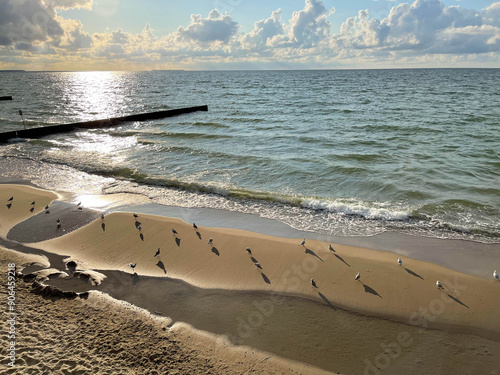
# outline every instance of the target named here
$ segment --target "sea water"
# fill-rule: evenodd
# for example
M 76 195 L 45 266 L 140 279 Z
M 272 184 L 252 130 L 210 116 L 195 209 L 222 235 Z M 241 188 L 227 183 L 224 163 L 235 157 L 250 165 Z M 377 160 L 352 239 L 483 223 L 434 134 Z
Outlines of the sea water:
M 0 102 L 0 131 L 92 120 L 189 106 L 208 105 L 209 111 L 150 121 L 124 123 L 112 128 L 77 131 L 25 142 L 0 145 L 0 173 L 4 178 L 29 180 L 43 187 L 77 193 L 109 194 L 126 192 L 142 194 L 159 204 L 186 207 L 207 207 L 254 214 L 280 221 L 297 229 L 338 236 L 371 235 L 389 230 L 435 237 L 463 238 L 485 242 L 500 242 L 500 69 L 405 69 L 397 70 L 253 71 L 55 72 L 18 72 L 0 73 L 0 96 L 12 95 L 15 100 Z M 23 111 L 24 126 L 18 112 Z

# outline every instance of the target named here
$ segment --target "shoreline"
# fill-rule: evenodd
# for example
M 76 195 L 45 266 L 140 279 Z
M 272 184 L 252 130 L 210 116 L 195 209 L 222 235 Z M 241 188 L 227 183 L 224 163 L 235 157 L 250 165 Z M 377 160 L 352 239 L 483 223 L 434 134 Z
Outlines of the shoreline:
M 67 261 L 71 259 L 77 262 L 76 271 L 94 270 L 106 276 L 100 285 L 91 285 L 71 272 L 69 278 L 57 278 L 45 282 L 65 290 L 99 290 L 113 297 L 171 318 L 175 325 L 182 321 L 197 329 L 228 338 L 233 344 L 254 347 L 281 357 L 311 364 L 330 371 L 358 373 L 381 352 L 380 344 L 399 339 L 398 333 L 406 332 L 414 343 L 404 347 L 408 340 L 399 340 L 405 354 L 391 365 L 392 374 L 412 367 L 418 358 L 426 358 L 427 364 L 418 364 L 423 371 L 437 362 L 439 357 L 450 355 L 445 347 L 430 346 L 431 342 L 457 342 L 460 347 L 474 344 L 500 356 L 500 301 L 494 299 L 500 285 L 494 280 L 461 273 L 431 263 L 404 257 L 402 267 L 397 266 L 395 253 L 334 243 L 335 252 L 327 251 L 328 242 L 308 238 L 304 247 L 299 245 L 300 238 L 276 237 L 243 230 L 204 226 L 205 222 L 197 219 L 198 229 L 179 219 L 140 213 L 138 218 L 133 218 L 131 213 L 114 212 L 61 236 L 25 244 Z M 21 234 L 45 221 L 53 228 L 52 218 L 40 211 L 28 215 L 25 209 L 32 198 L 28 196 L 20 214 L 10 220 L 0 219 L 0 227 L 17 227 Z M 465 357 L 455 371 L 442 373 L 460 373 L 469 366 Z M 439 291 L 434 284 L 438 276 L 446 289 Z M 430 311 L 431 317 L 416 314 L 422 307 Z M 77 209 L 66 208 L 78 223 Z M 362 275 L 361 281 L 354 281 L 354 274 L 360 270 Z M 0 195 L 9 196 L 4 185 L 0 185 Z M 33 190 L 49 199 L 53 193 Z M 311 276 L 318 282 L 316 289 L 309 284 Z M 493 362 L 489 360 L 481 365 L 490 370 Z M 162 250 L 158 258 L 152 256 L 159 246 Z M 138 264 L 134 271 L 127 266 L 133 262 Z M 242 327 L 255 333 L 247 337 Z M 214 238 L 213 244 L 207 245 L 207 238 Z M 245 225 L 246 221 L 240 218 L 237 225 Z M 45 229 L 30 237 L 36 239 Z M 253 254 L 244 253 L 248 245 Z M 469 355 L 477 355 L 477 349 L 471 350 Z M 133 223 L 139 219 L 141 230 Z M 177 234 L 170 232 L 175 227 Z
M 410 258 L 439 265 L 459 272 L 484 278 L 490 280 L 492 271 L 492 263 L 500 265 L 500 243 L 481 242 L 469 239 L 442 238 L 390 231 L 364 236 L 342 236 L 328 235 L 294 229 L 288 225 L 274 219 L 265 218 L 256 214 L 235 212 L 212 208 L 191 208 L 163 205 L 149 202 L 148 198 L 141 195 L 129 193 L 115 193 L 107 195 L 81 195 L 57 192 L 59 199 L 63 198 L 64 202 L 57 200 L 55 204 L 61 204 L 66 216 L 74 222 L 74 227 L 78 228 L 83 222 L 88 223 L 91 218 L 97 218 L 101 212 L 111 213 L 121 211 L 143 213 L 166 217 L 178 218 L 188 222 L 195 222 L 207 227 L 216 228 L 239 229 L 282 238 L 305 238 L 391 253 Z M 78 198 L 84 199 L 96 215 L 87 215 L 85 220 L 71 218 L 68 214 L 74 206 L 70 201 L 74 201 Z M 44 190 L 31 182 L 14 180 L 2 181 L 0 185 L 25 185 Z M 22 233 L 25 228 L 30 226 L 30 222 L 21 224 L 18 229 Z M 34 225 L 39 225 L 43 221 L 32 218 Z

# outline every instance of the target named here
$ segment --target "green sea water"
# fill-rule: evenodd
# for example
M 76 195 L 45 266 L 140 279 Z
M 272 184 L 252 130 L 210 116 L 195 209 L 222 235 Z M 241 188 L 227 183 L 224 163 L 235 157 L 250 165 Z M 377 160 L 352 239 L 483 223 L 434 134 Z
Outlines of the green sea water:
M 31 127 L 96 119 L 189 106 L 208 104 L 209 111 L 152 121 L 128 123 L 109 129 L 86 130 L 0 146 L 0 171 L 4 177 L 24 178 L 50 188 L 104 193 L 135 192 L 148 196 L 156 203 L 189 207 L 210 207 L 257 214 L 282 221 L 298 229 L 333 235 L 369 235 L 389 230 L 439 237 L 464 238 L 488 242 L 500 242 L 500 69 L 409 69 L 405 70 L 296 71 L 15 72 L 0 74 L 0 95 L 12 95 L 15 100 L 0 103 L 0 131 L 15 130 L 24 127 L 17 110 L 22 109 L 26 126 Z

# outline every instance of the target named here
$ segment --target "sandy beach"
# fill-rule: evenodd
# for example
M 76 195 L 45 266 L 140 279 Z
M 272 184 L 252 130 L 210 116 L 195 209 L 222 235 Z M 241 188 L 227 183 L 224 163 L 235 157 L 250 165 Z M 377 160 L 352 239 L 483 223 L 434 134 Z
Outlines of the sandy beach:
M 500 282 L 492 278 L 480 277 L 390 252 L 310 239 L 278 237 L 237 229 L 206 227 L 163 216 L 118 211 L 103 218 L 96 212 L 57 203 L 58 194 L 20 185 L 0 185 L 0 233 L 5 246 L 14 241 L 23 243 L 23 253 L 36 248 L 35 256 L 1 249 L 3 263 L 40 263 L 25 269 L 24 274 L 50 267 L 58 269 L 38 276 L 38 280 L 61 290 L 81 293 L 92 290 L 87 299 L 66 299 L 42 297 L 30 292 L 30 284 L 19 281 L 19 295 L 29 308 L 22 310 L 26 332 L 18 341 L 20 369 L 70 370 L 74 373 L 155 373 L 149 371 L 187 373 L 288 373 L 399 374 L 403 373 L 438 374 L 500 373 Z M 78 347 L 88 360 L 73 363 L 67 347 Z M 44 350 L 60 335 L 67 341 L 51 354 Z M 39 325 L 50 326 L 58 323 L 62 331 L 42 334 Z M 101 357 L 94 351 L 82 349 L 91 345 L 102 347 Z M 45 204 L 60 208 L 52 213 L 44 213 Z M 93 324 L 103 330 L 91 334 L 87 331 Z M 28 343 L 34 334 L 37 344 L 34 351 Z M 105 359 L 110 367 L 94 372 Z M 62 217 L 60 227 L 56 226 L 56 211 Z M 102 335 L 109 339 L 95 344 Z M 118 355 L 117 344 L 126 354 Z M 11 207 L 7 207 L 10 196 L 14 196 Z M 67 266 L 68 261 L 75 261 L 76 267 Z M 116 368 L 108 362 L 117 358 Z M 444 288 L 435 287 L 438 279 Z M 124 332 L 136 332 L 133 338 Z

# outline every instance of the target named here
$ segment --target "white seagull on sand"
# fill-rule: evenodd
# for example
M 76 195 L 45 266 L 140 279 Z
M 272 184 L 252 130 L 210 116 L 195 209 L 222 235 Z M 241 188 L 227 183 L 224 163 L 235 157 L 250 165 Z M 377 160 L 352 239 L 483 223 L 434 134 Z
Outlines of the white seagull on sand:
M 36 202 L 34 201 L 30 204 L 34 206 Z
M 211 237 L 208 242 L 209 245 L 212 245 L 213 244 L 213 240 Z
M 103 213 L 101 215 L 101 220 L 104 220 L 105 217 Z
M 251 249 L 248 247 L 247 246 L 246 251 L 247 253 L 251 255 L 252 253 Z
M 317 288 L 317 285 L 313 278 L 311 280 L 311 285 L 316 288 Z
M 402 266 L 402 259 L 400 258 L 398 258 L 397 262 L 399 266 Z
M 355 277 L 355 280 L 359 280 L 360 278 L 360 272 L 358 272 Z
M 133 212 L 133 216 L 134 218 L 138 218 L 138 215 L 134 213 Z
M 12 196 L 7 200 L 10 202 L 12 202 L 14 197 Z
M 335 251 L 331 244 L 329 244 L 329 250 L 333 252 L 335 252 Z
M 493 276 L 496 280 L 500 281 L 500 277 L 497 273 L 496 270 L 494 270 L 493 275 Z
M 197 225 L 194 223 L 193 222 L 193 227 L 196 231 L 198 229 Z
M 176 235 L 179 233 L 174 229 L 172 227 L 172 232 L 175 236 Z
M 305 244 L 305 237 L 300 244 L 299 246 L 304 246 Z
M 442 285 L 438 279 L 436 282 L 436 284 L 437 288 L 444 289 Z

